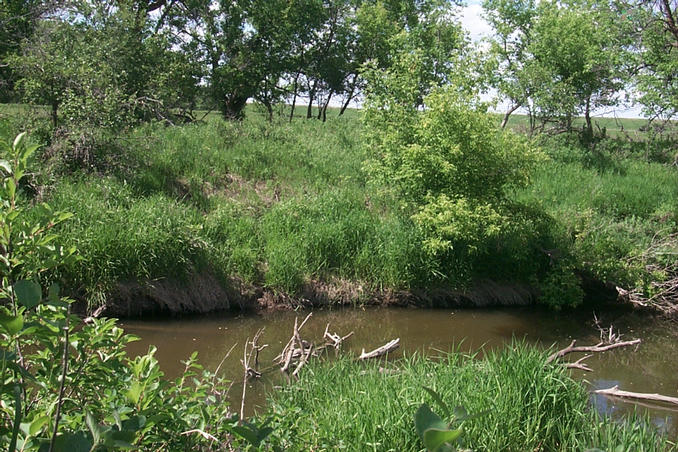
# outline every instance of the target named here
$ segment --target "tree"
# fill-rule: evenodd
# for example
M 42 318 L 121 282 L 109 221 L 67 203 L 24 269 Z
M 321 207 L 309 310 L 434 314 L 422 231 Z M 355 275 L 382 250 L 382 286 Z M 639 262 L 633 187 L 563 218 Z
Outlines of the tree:
M 242 119 L 247 100 L 256 97 L 269 104 L 282 96 L 278 87 L 278 76 L 285 72 L 283 62 L 293 40 L 286 34 L 290 22 L 288 14 L 293 11 L 287 1 L 243 0 L 229 1 L 187 0 L 179 4 L 169 23 L 173 33 L 179 35 L 182 48 L 204 70 L 205 80 L 209 85 L 212 97 L 226 119 Z
M 17 54 L 23 41 L 31 37 L 39 21 L 57 7 L 58 1 L 20 0 L 3 0 L 0 4 L 0 102 L 6 102 L 14 99 L 14 83 L 17 77 L 12 71 L 7 59 Z
M 491 85 L 495 87 L 500 95 L 508 99 L 510 103 L 501 123 L 502 129 L 506 126 L 511 114 L 528 103 L 531 96 L 530 77 L 529 73 L 531 56 L 527 50 L 531 40 L 531 31 L 537 15 L 537 3 L 533 0 L 514 1 L 510 0 L 486 0 L 483 4 L 486 18 L 495 31 L 494 37 L 490 40 L 490 53 L 495 63 L 490 69 Z
M 591 113 L 597 108 L 615 105 L 620 101 L 618 94 L 624 85 L 626 73 L 624 63 L 630 43 L 627 29 L 618 24 L 616 10 L 606 3 L 593 0 L 548 1 L 537 3 L 528 0 L 521 2 L 508 2 L 501 0 L 487 0 L 484 5 L 486 14 L 496 31 L 496 36 L 491 43 L 498 73 L 493 82 L 500 94 L 510 99 L 511 105 L 504 119 L 503 126 L 511 113 L 521 107 L 528 107 L 534 127 L 534 119 L 539 118 L 543 123 L 556 120 L 570 129 L 573 117 L 582 113 L 586 121 L 585 136 L 593 136 Z
M 197 73 L 186 56 L 171 49 L 172 43 L 163 33 L 154 33 L 145 11 L 140 15 L 137 4 L 132 2 L 80 2 L 74 10 L 62 10 L 57 17 L 39 22 L 32 37 L 23 41 L 20 54 L 9 59 L 13 69 L 21 77 L 19 84 L 27 101 L 35 103 L 45 103 L 50 106 L 53 126 L 86 126 L 92 128 L 100 127 L 112 131 L 138 120 L 159 119 L 170 119 L 176 108 L 189 108 L 196 89 Z
M 674 0 L 652 0 L 632 1 L 621 1 L 621 22 L 634 31 L 637 65 L 635 75 L 635 89 L 639 96 L 638 101 L 643 107 L 643 111 L 651 120 L 656 118 L 665 119 L 672 119 L 678 112 L 678 2 Z

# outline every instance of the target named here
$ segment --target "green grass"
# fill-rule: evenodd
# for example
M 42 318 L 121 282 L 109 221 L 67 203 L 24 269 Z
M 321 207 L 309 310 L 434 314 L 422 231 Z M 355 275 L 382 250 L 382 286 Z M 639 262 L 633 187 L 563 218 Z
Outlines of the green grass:
M 208 271 L 223 279 L 233 277 L 271 290 L 294 294 L 311 280 L 348 280 L 375 288 L 405 288 L 421 280 L 426 269 L 418 266 L 422 259 L 416 231 L 387 198 L 369 193 L 361 167 L 366 158 L 365 149 L 359 144 L 360 123 L 347 117 L 335 118 L 325 124 L 315 121 L 281 121 L 271 124 L 254 115 L 243 123 L 226 123 L 216 116 L 203 123 L 171 128 L 156 124 L 140 126 L 120 138 L 119 143 L 105 158 L 116 163 L 105 175 L 45 166 L 39 180 L 53 179 L 47 199 L 54 209 L 75 212 L 75 218 L 60 227 L 61 241 L 77 245 L 83 260 L 60 271 L 60 276 L 74 292 L 94 305 L 104 303 L 118 282 L 151 281 L 160 278 L 185 278 L 196 272 Z
M 320 281 L 359 285 L 374 291 L 384 289 L 463 288 L 467 277 L 512 282 L 526 282 L 539 285 L 553 265 L 541 250 L 557 248 L 565 263 L 557 271 L 581 270 L 607 282 L 648 291 L 654 278 L 667 276 L 646 271 L 647 259 L 638 259 L 654 238 L 667 237 L 678 229 L 678 175 L 666 148 L 653 148 L 654 144 L 604 140 L 593 150 L 582 148 L 574 137 L 558 137 L 539 141 L 550 158 L 538 168 L 529 187 L 515 193 L 512 199 L 521 205 L 508 209 L 516 228 L 505 233 L 472 263 L 440 262 L 423 251 L 420 232 L 387 189 L 369 184 L 362 167 L 372 151 L 361 144 L 361 111 L 351 110 L 341 117 L 331 110 L 326 123 L 304 120 L 305 109 L 299 108 L 292 123 L 285 114 L 269 124 L 252 105 L 245 121 L 228 123 L 212 112 L 201 122 L 173 127 L 157 124 L 144 124 L 109 140 L 92 154 L 89 167 L 78 167 L 69 154 L 45 146 L 30 182 L 39 200 L 48 202 L 56 209 L 74 212 L 75 218 L 59 228 L 63 242 L 77 246 L 83 258 L 78 264 L 62 269 L 58 275 L 72 294 L 95 305 L 106 302 L 118 282 L 145 282 L 164 278 L 181 279 L 206 271 L 224 281 L 235 279 L 276 292 L 297 295 L 309 284 Z M 0 108 L 0 133 L 8 137 L 27 126 L 40 140 L 40 108 L 12 105 Z M 636 122 L 627 122 L 625 128 L 637 127 Z
M 674 166 L 616 154 L 607 150 L 596 155 L 573 146 L 565 146 L 554 140 L 544 144 L 551 158 L 539 167 L 529 187 L 516 194 L 516 199 L 525 204 L 537 206 L 559 222 L 563 237 L 569 237 L 569 247 L 580 269 L 587 271 L 597 278 L 620 286 L 647 289 L 656 275 L 649 275 L 646 268 L 657 256 L 644 255 L 651 244 L 668 238 L 678 230 L 678 172 Z
M 291 450 L 342 450 L 419 451 L 423 446 L 414 429 L 413 416 L 420 403 L 427 403 L 441 416 L 443 412 L 421 387 L 426 386 L 436 391 L 449 407 L 463 406 L 469 414 L 479 416 L 464 422 L 464 446 L 475 451 L 524 451 L 533 450 L 556 451 L 584 450 L 595 447 L 605 450 L 669 451 L 672 447 L 644 420 L 637 418 L 618 423 L 602 418 L 588 406 L 588 392 L 560 366 L 544 366 L 546 354 L 523 344 L 515 344 L 501 351 L 486 353 L 483 360 L 457 352 L 430 359 L 415 355 L 391 362 L 359 363 L 346 357 L 306 366 L 297 382 L 271 393 L 268 410 L 263 416 L 272 416 L 275 420 L 272 444 Z

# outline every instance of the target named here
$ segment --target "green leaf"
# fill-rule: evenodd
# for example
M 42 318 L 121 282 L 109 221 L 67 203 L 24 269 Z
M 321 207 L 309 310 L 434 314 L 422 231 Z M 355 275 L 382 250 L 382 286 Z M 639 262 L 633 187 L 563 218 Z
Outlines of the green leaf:
M 6 186 L 8 193 L 8 197 L 11 198 L 9 199 L 14 198 L 16 191 L 16 187 L 15 183 L 13 179 L 6 179 Z
M 142 391 L 142 389 L 141 385 L 138 381 L 134 381 L 131 386 L 126 393 L 127 398 L 133 403 L 136 405 L 139 402 Z
M 40 285 L 30 280 L 21 280 L 14 284 L 14 291 L 17 297 L 17 301 L 22 305 L 29 309 L 33 308 L 39 304 L 42 298 L 42 291 Z
M 21 314 L 14 316 L 10 315 L 5 312 L 0 311 L 0 325 L 8 334 L 12 336 L 20 332 L 23 328 L 24 320 Z
M 120 430 L 137 431 L 141 429 L 145 426 L 147 421 L 146 417 L 142 415 L 138 415 L 122 421 L 122 426 L 121 424 Z
M 11 165 L 8 161 L 3 159 L 4 160 L 0 160 L 0 169 L 2 169 L 8 174 L 12 174 L 12 169 Z
M 467 411 L 464 407 L 460 406 L 456 406 L 454 410 L 454 415 L 457 420 L 462 421 L 467 419 L 470 417 Z
M 29 427 L 28 432 L 31 436 L 36 436 L 42 429 L 45 424 L 49 422 L 50 418 L 49 416 L 43 416 L 35 419 L 31 422 Z
M 26 132 L 22 132 L 15 137 L 13 144 L 13 149 L 15 150 L 19 148 L 22 144 L 25 138 L 26 134 Z
M 54 303 L 60 301 L 59 299 L 60 287 L 58 283 L 54 283 L 49 287 L 48 292 L 48 300 L 52 303 Z
M 232 428 L 233 432 L 244 439 L 252 445 L 257 446 L 260 441 L 259 440 L 258 436 L 254 430 L 247 426 L 243 425 L 241 426 L 236 426 Z
M 38 145 L 31 145 L 24 149 L 21 156 L 22 161 L 25 163 L 30 157 L 40 146 Z
M 446 444 L 450 444 L 458 440 L 463 433 L 461 429 L 452 430 L 431 428 L 425 431 L 423 440 L 426 448 L 431 451 L 437 451 Z
M 134 431 L 120 431 L 108 430 L 103 436 L 103 445 L 110 448 L 119 449 L 133 449 L 134 447 L 132 444 L 136 438 L 136 435 Z
M 92 414 L 87 410 L 85 418 L 87 426 L 92 434 L 94 444 L 99 444 L 101 437 L 101 428 Z
M 414 417 L 416 430 L 421 439 L 424 440 L 424 435 L 425 431 L 433 428 L 441 430 L 447 429 L 447 425 L 438 415 L 431 411 L 427 404 L 422 404 L 416 412 Z
M 54 446 L 53 452 L 90 452 L 93 446 L 92 442 L 83 431 L 73 433 L 67 433 L 57 436 Z M 40 447 L 39 452 L 47 452 L 50 448 L 50 440 L 45 440 Z
M 444 415 L 448 419 L 452 416 L 448 407 L 442 399 L 440 395 L 432 389 L 424 386 L 421 387 L 434 399 L 434 400 L 443 411 Z

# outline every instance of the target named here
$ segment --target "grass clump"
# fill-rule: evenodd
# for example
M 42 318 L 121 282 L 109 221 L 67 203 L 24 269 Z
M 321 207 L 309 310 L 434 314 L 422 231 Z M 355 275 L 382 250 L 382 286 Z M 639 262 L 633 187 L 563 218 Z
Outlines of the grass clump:
M 161 195 L 153 195 L 139 199 L 134 196 L 129 187 L 112 178 L 102 178 L 95 185 L 88 180 L 65 180 L 58 185 L 49 202 L 58 209 L 78 212 L 73 220 L 61 226 L 59 232 L 63 241 L 79 246 L 81 260 L 59 270 L 61 277 L 67 280 L 70 288 L 95 304 L 104 302 L 117 282 L 145 281 L 160 277 L 185 278 L 194 270 L 199 270 L 207 265 L 209 247 L 201 237 L 200 215 L 194 208 Z
M 523 344 L 515 344 L 501 351 L 486 353 L 483 359 L 455 352 L 430 360 L 417 354 L 389 364 L 384 372 L 384 362 L 359 363 L 346 357 L 309 366 L 295 383 L 271 394 L 269 413 L 277 420 L 272 439 L 274 445 L 292 449 L 326 450 L 353 449 L 388 451 L 419 451 L 423 447 L 414 429 L 413 415 L 422 402 L 431 403 L 431 398 L 421 386 L 429 387 L 439 394 L 448 406 L 462 406 L 471 414 L 484 413 L 464 423 L 463 445 L 475 451 L 580 450 L 596 447 L 605 450 L 632 450 L 655 451 L 669 450 L 671 446 L 653 429 L 643 422 L 616 423 L 599 415 L 588 406 L 588 394 L 580 383 L 576 382 L 559 366 L 544 366 L 546 355 L 541 351 Z

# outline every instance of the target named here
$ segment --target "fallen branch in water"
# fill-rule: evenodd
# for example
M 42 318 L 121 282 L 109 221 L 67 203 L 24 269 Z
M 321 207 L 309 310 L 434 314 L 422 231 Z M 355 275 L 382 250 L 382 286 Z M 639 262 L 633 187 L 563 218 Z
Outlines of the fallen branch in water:
M 581 362 L 593 356 L 592 354 L 588 354 L 576 361 L 571 363 L 567 363 L 566 362 L 565 367 L 571 369 L 577 369 L 582 370 L 588 372 L 592 372 L 593 370 L 587 365 Z
M 257 360 L 259 351 L 266 347 L 268 345 L 260 346 L 258 344 L 258 340 L 265 328 L 262 328 L 257 331 L 252 341 L 245 341 L 242 364 L 244 369 L 243 380 L 243 385 L 239 423 L 241 426 L 244 419 L 244 414 L 247 382 L 249 378 L 262 376 L 260 372 L 250 366 L 254 353 L 257 353 Z
M 602 342 L 592 346 L 576 346 L 576 340 L 572 341 L 569 346 L 554 353 L 546 359 L 546 365 L 568 354 L 577 352 L 594 353 L 607 351 L 616 348 L 640 344 L 641 338 L 628 341 L 620 341 L 609 344 L 605 344 Z
M 314 348 L 313 344 L 309 344 L 306 353 L 302 354 L 297 366 L 293 372 L 293 376 L 295 376 L 296 377 L 301 368 L 305 365 L 308 360 L 313 352 Z
M 399 346 L 399 338 L 397 338 L 376 349 L 366 353 L 364 349 L 362 349 L 362 353 L 358 358 L 358 360 L 362 360 L 374 358 L 384 355 L 398 348 Z
M 638 393 L 620 390 L 619 390 L 617 384 L 611 388 L 598 390 L 594 391 L 594 393 L 613 397 L 626 398 L 633 399 L 654 401 L 666 403 L 678 406 L 678 398 L 658 394 Z
M 342 337 L 335 333 L 330 333 L 329 328 L 330 324 L 327 323 L 325 331 L 323 337 L 326 341 L 326 344 L 333 347 L 338 350 L 343 342 L 354 334 L 353 330 L 347 335 Z
M 291 365 L 293 358 L 303 356 L 305 348 L 304 347 L 304 343 L 301 339 L 299 332 L 310 318 L 313 316 L 310 312 L 299 326 L 298 319 L 296 316 L 293 329 L 293 333 L 290 339 L 276 360 L 281 366 L 281 370 L 284 372 L 288 370 Z

